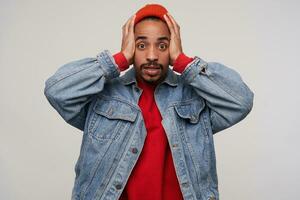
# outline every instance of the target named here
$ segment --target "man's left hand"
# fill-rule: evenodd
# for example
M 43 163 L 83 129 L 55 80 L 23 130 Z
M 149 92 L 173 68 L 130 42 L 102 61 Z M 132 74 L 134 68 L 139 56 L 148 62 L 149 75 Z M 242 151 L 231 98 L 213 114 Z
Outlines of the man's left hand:
M 169 47 L 170 59 L 170 65 L 173 65 L 177 57 L 182 53 L 182 49 L 180 33 L 180 28 L 179 26 L 174 19 L 168 12 L 164 17 L 166 21 L 170 31 L 171 35 Z

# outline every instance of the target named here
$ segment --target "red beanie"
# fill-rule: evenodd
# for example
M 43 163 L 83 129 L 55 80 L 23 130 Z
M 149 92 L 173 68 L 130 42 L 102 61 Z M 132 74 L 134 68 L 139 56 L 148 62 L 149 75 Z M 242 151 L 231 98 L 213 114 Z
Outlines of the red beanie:
M 134 24 L 136 25 L 136 24 L 144 18 L 152 16 L 160 18 L 161 20 L 165 22 L 164 15 L 165 14 L 168 12 L 166 8 L 158 4 L 147 4 L 147 5 L 143 7 L 136 12 L 136 16 Z

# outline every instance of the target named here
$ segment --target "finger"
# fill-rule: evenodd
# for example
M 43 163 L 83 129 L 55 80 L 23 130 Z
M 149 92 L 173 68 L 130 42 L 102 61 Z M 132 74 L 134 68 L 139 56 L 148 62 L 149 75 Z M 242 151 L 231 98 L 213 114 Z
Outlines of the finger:
M 124 26 L 122 27 L 123 31 L 123 35 L 126 36 L 128 33 L 129 25 L 131 21 L 132 17 L 130 17 L 126 22 Z
M 129 28 L 128 32 L 131 34 L 134 34 L 134 24 L 136 15 L 133 15 L 131 18 L 131 20 L 129 24 Z
M 169 13 L 167 13 L 167 14 L 174 26 L 175 27 L 179 27 L 179 26 L 172 15 Z
M 175 30 L 173 25 L 168 16 L 165 14 L 164 17 L 168 26 L 169 29 L 171 33 L 171 35 L 174 35 L 175 34 Z
M 180 27 L 179 26 L 173 17 L 170 13 L 167 13 L 170 19 L 170 20 L 172 23 L 174 27 L 175 33 L 179 35 L 180 35 Z
M 122 31 L 123 39 L 127 33 L 126 28 L 127 21 L 122 27 Z

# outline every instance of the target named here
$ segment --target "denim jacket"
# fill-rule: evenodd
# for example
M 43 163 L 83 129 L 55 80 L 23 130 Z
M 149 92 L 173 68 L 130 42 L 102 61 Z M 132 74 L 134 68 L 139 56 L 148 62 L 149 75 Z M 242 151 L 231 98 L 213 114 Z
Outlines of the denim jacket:
M 46 80 L 44 93 L 50 103 L 67 123 L 83 131 L 83 136 L 80 154 L 75 167 L 76 176 L 72 194 L 72 200 L 117 200 L 121 194 L 142 150 L 147 132 L 138 103 L 142 90 L 137 86 L 134 67 L 127 71 L 124 75 L 120 76 L 120 72 L 110 52 L 106 50 L 98 54 L 96 58 L 87 58 L 71 62 L 60 67 L 53 76 Z M 235 124 L 244 118 L 251 111 L 253 103 L 253 93 L 242 80 L 237 72 L 219 63 L 207 62 L 196 56 L 180 76 L 169 69 L 164 81 L 157 86 L 154 93 L 156 102 L 162 117 L 162 123 L 169 143 L 178 180 L 182 194 L 185 200 L 208 200 L 219 199 L 216 163 L 213 135 L 218 132 Z

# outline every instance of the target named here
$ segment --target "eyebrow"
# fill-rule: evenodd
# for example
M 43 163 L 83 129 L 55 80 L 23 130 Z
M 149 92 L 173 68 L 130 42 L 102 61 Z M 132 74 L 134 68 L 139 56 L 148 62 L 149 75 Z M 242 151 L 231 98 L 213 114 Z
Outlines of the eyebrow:
M 135 40 L 135 41 L 140 40 L 147 39 L 147 37 L 145 36 L 138 36 Z
M 162 40 L 168 40 L 169 42 L 169 38 L 166 36 L 162 37 L 160 37 L 157 39 L 161 41 Z
M 135 40 L 135 41 L 140 40 L 144 40 L 148 38 L 145 36 L 138 36 Z M 163 41 L 161 40 L 165 40 L 169 41 L 169 38 L 166 36 L 162 36 L 164 37 L 160 37 L 156 40 Z

